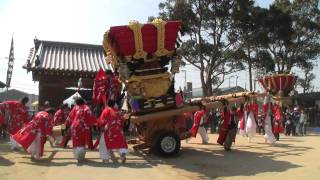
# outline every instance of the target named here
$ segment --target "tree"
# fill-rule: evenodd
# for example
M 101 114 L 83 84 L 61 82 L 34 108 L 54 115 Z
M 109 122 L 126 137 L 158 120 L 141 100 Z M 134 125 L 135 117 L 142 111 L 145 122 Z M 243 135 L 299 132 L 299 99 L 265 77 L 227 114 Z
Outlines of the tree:
M 266 18 L 268 13 L 267 9 L 262 8 L 254 6 L 254 0 L 241 0 L 236 2 L 232 19 L 233 17 L 233 24 L 234 28 L 231 29 L 235 32 L 232 33 L 234 39 L 238 39 L 233 47 L 238 50 L 236 51 L 241 51 L 244 59 L 248 66 L 249 79 L 250 91 L 252 91 L 252 71 L 253 65 L 256 61 L 259 57 L 260 58 L 267 62 L 262 66 L 266 66 L 268 62 L 271 62 L 269 57 L 267 53 L 263 51 L 259 48 L 261 44 L 266 44 L 266 34 L 263 28 L 263 23 Z M 268 64 L 268 70 L 271 68 Z
M 273 5 L 270 6 L 267 17 L 263 21 L 264 30 L 266 33 L 266 42 L 262 41 L 261 48 L 260 48 L 263 53 L 263 57 L 271 58 L 272 62 L 260 59 L 258 67 L 264 67 L 267 63 L 269 66 L 273 63 L 275 67 L 273 72 L 283 73 L 290 72 L 293 67 L 308 68 L 308 64 L 319 57 L 320 49 L 320 13 L 318 4 L 318 0 L 310 0 L 306 1 L 296 0 L 292 1 L 286 0 L 276 0 Z
M 313 64 L 311 63 L 306 63 L 308 64 L 304 65 L 302 69 L 304 74 L 304 78 L 298 78 L 297 83 L 298 85 L 302 87 L 303 91 L 303 93 L 310 92 L 312 92 L 314 88 L 314 85 L 313 87 L 312 82 L 315 78 L 315 74 L 313 72 L 312 74 Z
M 181 45 L 179 52 L 182 55 L 183 59 L 195 67 L 200 70 L 200 78 L 204 97 L 205 96 L 212 95 L 214 90 L 213 87 L 218 88 L 224 81 L 224 76 L 244 68 L 241 60 L 242 52 L 233 49 L 232 46 L 236 43 L 235 39 L 231 38 L 232 20 L 232 16 L 235 0 L 167 0 L 159 4 L 159 17 L 165 20 L 180 20 L 182 23 L 182 28 L 181 30 L 185 40 Z

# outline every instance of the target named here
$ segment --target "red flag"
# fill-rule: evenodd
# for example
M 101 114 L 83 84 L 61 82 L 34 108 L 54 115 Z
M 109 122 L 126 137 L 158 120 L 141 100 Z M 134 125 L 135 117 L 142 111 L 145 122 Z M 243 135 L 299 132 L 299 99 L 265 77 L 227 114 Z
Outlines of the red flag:
M 96 75 L 94 82 L 93 89 L 93 98 L 92 96 L 93 101 L 95 104 L 99 104 L 101 102 L 105 101 L 106 97 L 106 85 L 107 77 L 103 69 L 100 69 Z

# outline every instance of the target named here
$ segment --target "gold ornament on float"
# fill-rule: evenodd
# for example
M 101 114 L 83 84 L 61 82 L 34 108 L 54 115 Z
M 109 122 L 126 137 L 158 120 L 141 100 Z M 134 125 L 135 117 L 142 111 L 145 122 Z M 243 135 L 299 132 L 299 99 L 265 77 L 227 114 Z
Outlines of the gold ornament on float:
M 152 22 L 152 23 L 157 29 L 157 51 L 155 53 L 156 56 L 161 57 L 159 56 L 164 56 L 170 53 L 171 52 L 166 49 L 165 49 L 164 45 L 165 41 L 165 28 L 166 22 L 161 19 L 154 19 Z
M 136 51 L 134 55 L 133 56 L 134 59 L 145 59 L 147 55 L 147 54 L 143 49 L 143 42 L 141 28 L 144 26 L 137 21 L 130 21 L 128 27 L 133 31 L 134 35 L 135 47 Z

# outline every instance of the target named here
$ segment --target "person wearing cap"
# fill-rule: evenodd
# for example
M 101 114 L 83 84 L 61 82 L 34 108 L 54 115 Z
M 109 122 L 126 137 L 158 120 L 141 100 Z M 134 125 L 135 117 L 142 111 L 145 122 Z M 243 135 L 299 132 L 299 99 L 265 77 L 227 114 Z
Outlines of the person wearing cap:
M 89 144 L 87 134 L 90 129 L 90 127 L 96 123 L 96 119 L 93 114 L 89 107 L 81 97 L 78 97 L 75 101 L 76 105 L 73 108 L 69 114 L 67 119 L 65 123 L 66 127 L 70 125 L 70 131 L 71 137 L 74 156 L 77 160 L 79 164 L 85 158 L 86 150 L 85 148 L 86 144 Z
M 23 128 L 16 133 L 13 137 L 16 141 L 18 143 L 29 153 L 31 154 L 31 159 L 35 160 L 39 160 L 41 156 L 43 156 L 44 145 L 46 141 L 48 136 L 52 133 L 52 121 L 55 110 L 51 108 L 47 108 L 45 111 L 41 111 L 37 113 L 36 114 L 31 121 L 26 124 Z
M 6 129 L 7 131 L 10 135 L 11 149 L 14 150 L 18 148 L 18 144 L 16 142 L 12 137 L 15 133 L 19 131 L 28 121 L 28 117 L 29 118 L 27 109 L 26 104 L 28 103 L 29 99 L 28 97 L 24 97 L 19 101 L 5 101 L 1 103 L 0 104 L 0 112 L 1 112 L 3 112 L 8 115 L 8 119 L 6 125 Z M 4 114 L 0 113 L 0 117 L 1 115 L 4 120 Z
M 126 159 L 126 155 L 128 152 L 128 148 L 123 130 L 124 122 L 119 110 L 115 107 L 115 101 L 113 100 L 108 100 L 108 105 L 103 111 L 97 122 L 98 126 L 102 128 L 103 130 L 101 137 L 100 135 L 99 149 L 99 153 L 103 163 L 108 163 L 110 158 L 110 152 L 113 151 L 118 151 L 120 155 L 121 161 L 123 163 L 125 163 Z
M 50 102 L 47 100 L 43 103 L 44 104 L 39 107 L 39 111 L 44 111 L 49 108 L 51 107 Z

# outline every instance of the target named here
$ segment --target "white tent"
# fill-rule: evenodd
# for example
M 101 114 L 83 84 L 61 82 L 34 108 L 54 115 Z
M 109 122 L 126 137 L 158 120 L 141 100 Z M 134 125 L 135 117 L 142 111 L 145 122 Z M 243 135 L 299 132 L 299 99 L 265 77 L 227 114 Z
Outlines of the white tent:
M 69 107 L 71 107 L 71 105 L 75 104 L 75 99 L 80 97 L 81 99 L 81 95 L 77 92 L 62 102 L 65 104 L 68 104 Z

